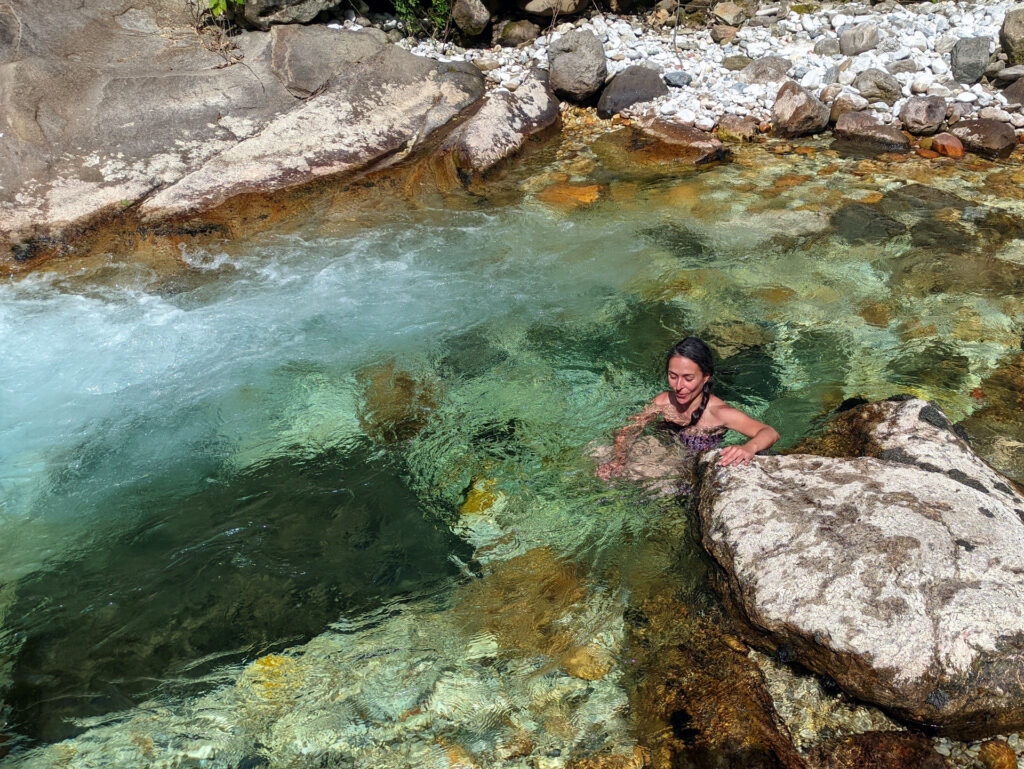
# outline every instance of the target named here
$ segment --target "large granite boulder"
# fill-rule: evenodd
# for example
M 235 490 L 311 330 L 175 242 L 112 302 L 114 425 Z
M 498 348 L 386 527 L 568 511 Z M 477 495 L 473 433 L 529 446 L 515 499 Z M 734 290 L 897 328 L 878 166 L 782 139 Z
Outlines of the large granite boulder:
M 848 143 L 873 152 L 907 152 L 910 148 L 909 140 L 904 133 L 894 126 L 882 125 L 869 113 L 851 111 L 843 114 L 839 117 L 834 128 L 836 136 Z
M 364 32 L 356 38 L 346 34 L 339 35 L 339 31 L 325 27 L 294 25 L 275 25 L 270 32 L 270 57 L 271 71 L 279 82 L 295 97 L 305 99 L 324 90 L 328 84 L 348 67 L 377 53 L 384 47 L 384 41 L 378 30 Z
M 668 89 L 659 71 L 646 66 L 634 65 L 626 68 L 613 77 L 603 90 L 597 104 L 597 112 L 600 117 L 608 118 L 634 104 L 651 101 L 668 93 Z
M 144 214 L 151 219 L 196 212 L 217 204 L 238 192 L 268 192 L 331 174 L 353 173 L 398 160 L 436 136 L 449 118 L 476 105 L 483 93 L 482 75 L 473 67 L 427 61 L 387 44 L 380 30 L 352 32 L 294 25 L 267 32 L 246 32 L 232 39 L 236 47 L 223 56 L 206 48 L 189 24 L 184 5 L 176 0 L 155 0 L 142 8 L 132 0 L 57 0 L 47 6 L 27 6 L 20 15 L 23 28 L 17 45 L 0 50 L 0 272 L 20 268 L 61 250 L 87 227 L 138 212 L 147 197 Z
M 788 81 L 779 90 L 772 111 L 772 120 L 775 133 L 787 137 L 795 137 L 813 134 L 823 131 L 829 122 L 830 109 L 814 96 L 793 81 Z
M 606 59 L 603 44 L 592 32 L 585 30 L 573 30 L 554 40 L 549 47 L 549 75 L 551 88 L 560 98 L 581 102 L 590 99 L 604 84 L 607 73 Z
M 489 95 L 481 108 L 467 121 L 448 136 L 441 150 L 453 152 L 457 167 L 465 171 L 482 173 L 519 151 L 529 137 L 553 125 L 559 116 L 559 107 L 557 99 L 548 87 L 546 73 L 536 69 L 528 74 L 515 92 L 496 90 Z
M 930 135 L 935 133 L 946 118 L 947 105 L 945 99 L 939 96 L 916 96 L 908 99 L 904 104 L 899 113 L 899 118 L 906 130 L 916 135 Z
M 1002 49 L 1008 56 L 1011 64 L 1024 64 L 1024 5 L 1017 5 L 1006 12 L 1000 32 L 1000 44 Z
M 758 457 L 749 468 L 719 468 L 712 453 L 701 464 L 699 511 L 704 545 L 717 565 L 718 584 L 751 643 L 787 654 L 817 672 L 829 675 L 854 696 L 878 704 L 902 718 L 965 737 L 1011 731 L 1024 725 L 1024 554 L 1024 497 L 1019 489 L 976 456 L 938 408 L 921 400 L 907 399 L 865 405 L 841 414 L 824 437 L 804 447 L 828 456 L 805 454 Z
M 1002 122 L 990 119 L 977 119 L 958 122 L 950 128 L 950 132 L 961 141 L 967 150 L 986 157 L 1006 158 L 1011 154 L 1016 146 L 1016 136 L 1013 128 Z
M 384 46 L 375 54 L 351 67 L 345 75 L 316 97 L 270 121 L 258 134 L 234 145 L 143 202 L 139 209 L 145 222 L 189 215 L 214 207 L 237 195 L 273 191 L 296 186 L 318 179 L 365 173 L 395 164 L 428 141 L 455 118 L 477 104 L 484 92 L 482 72 L 471 64 L 462 62 L 442 63 L 418 57 L 393 46 Z

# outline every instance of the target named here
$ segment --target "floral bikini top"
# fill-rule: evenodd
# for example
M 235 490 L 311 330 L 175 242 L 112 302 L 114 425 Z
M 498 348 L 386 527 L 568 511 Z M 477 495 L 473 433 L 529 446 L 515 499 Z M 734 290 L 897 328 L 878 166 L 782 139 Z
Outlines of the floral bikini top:
M 663 420 L 660 427 L 672 436 L 673 440 L 681 445 L 690 453 L 694 454 L 705 451 L 716 449 L 726 436 L 728 429 L 725 425 L 714 427 L 684 426 L 668 420 Z

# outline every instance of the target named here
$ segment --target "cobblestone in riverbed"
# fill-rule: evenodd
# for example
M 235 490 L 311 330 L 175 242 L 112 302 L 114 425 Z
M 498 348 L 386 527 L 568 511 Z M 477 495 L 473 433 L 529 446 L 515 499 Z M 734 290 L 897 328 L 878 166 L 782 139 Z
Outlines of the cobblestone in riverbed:
M 499 65 L 486 73 L 490 87 L 516 90 L 529 68 L 547 66 L 549 41 L 577 27 L 590 30 L 602 40 L 608 60 L 608 78 L 632 64 L 644 64 L 665 73 L 683 71 L 677 82 L 690 81 L 655 101 L 631 108 L 631 114 L 658 114 L 710 130 L 722 114 L 749 115 L 761 121 L 768 119 L 780 82 L 746 83 L 738 72 L 727 70 L 722 63 L 731 57 L 779 56 L 792 62 L 787 76 L 815 93 L 828 84 L 838 83 L 842 93 L 856 93 L 852 84 L 857 75 L 872 68 L 891 72 L 900 85 L 901 94 L 892 106 L 879 102 L 870 106 L 882 123 L 892 123 L 911 94 L 938 95 L 978 110 L 995 106 L 1020 133 L 1024 118 L 1020 106 L 1009 105 L 1002 93 L 987 83 L 959 84 L 951 76 L 951 50 L 959 38 L 988 37 L 994 51 L 1004 15 L 1012 3 L 923 3 L 905 6 L 884 2 L 874 6 L 858 4 L 828 5 L 812 13 L 790 12 L 783 17 L 763 16 L 768 25 L 741 27 L 735 37 L 715 43 L 709 29 L 673 29 L 648 25 L 643 18 L 602 14 L 561 24 L 520 48 L 463 49 L 435 41 L 404 40 L 400 44 L 421 55 L 444 60 L 491 60 Z M 878 45 L 849 57 L 836 52 L 841 32 L 866 25 L 877 27 Z

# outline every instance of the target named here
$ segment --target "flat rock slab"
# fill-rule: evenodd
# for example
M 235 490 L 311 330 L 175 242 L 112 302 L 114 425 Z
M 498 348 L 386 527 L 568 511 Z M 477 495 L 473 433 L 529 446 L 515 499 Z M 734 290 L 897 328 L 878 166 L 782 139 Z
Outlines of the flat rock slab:
M 1024 499 L 1015 488 L 974 454 L 939 409 L 919 399 L 866 405 L 852 443 L 870 455 L 851 458 L 799 455 L 759 457 L 750 467 L 722 469 L 705 459 L 699 506 L 704 545 L 720 567 L 720 587 L 746 629 L 752 643 L 791 653 L 808 668 L 831 676 L 852 695 L 882 706 L 900 717 L 967 737 L 1004 732 L 1024 725 Z
M 346 79 L 271 121 L 260 133 L 229 148 L 175 183 L 145 200 L 139 209 L 145 222 L 183 216 L 211 209 L 237 195 L 270 192 L 304 184 L 320 178 L 355 174 L 381 168 L 402 160 L 455 117 L 476 104 L 483 96 L 483 77 L 478 69 L 467 63 L 437 63 L 388 46 L 359 64 L 358 70 L 348 73 Z

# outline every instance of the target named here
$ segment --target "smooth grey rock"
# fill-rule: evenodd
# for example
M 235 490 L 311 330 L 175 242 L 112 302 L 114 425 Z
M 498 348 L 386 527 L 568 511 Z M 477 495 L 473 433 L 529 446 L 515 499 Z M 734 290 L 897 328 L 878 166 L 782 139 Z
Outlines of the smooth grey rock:
M 375 54 L 383 47 L 383 43 L 372 33 L 364 33 L 356 38 L 349 37 L 347 33 L 325 27 L 296 25 L 274 25 L 270 34 L 271 70 L 280 83 L 292 94 L 298 98 L 307 98 L 324 89 L 332 79 L 342 71 Z
M 519 8 L 526 13 L 537 16 L 546 17 L 574 15 L 583 10 L 587 4 L 587 0 L 519 0 Z
M 1017 144 L 1015 131 L 1003 122 L 989 119 L 978 119 L 974 120 L 961 120 L 954 126 L 950 128 L 950 132 L 963 143 L 965 150 L 987 157 L 1006 158 L 1012 153 Z
M 605 87 L 598 101 L 597 112 L 600 117 L 608 118 L 634 104 L 649 101 L 668 93 L 668 89 L 659 72 L 646 66 L 633 65 L 618 73 Z
M 475 36 L 481 34 L 490 22 L 490 11 L 481 0 L 454 0 L 452 7 L 452 19 L 459 28 L 468 35 Z
M 1002 50 L 1008 57 L 1009 64 L 1024 64 L 1024 5 L 1017 5 L 1008 10 L 1005 14 L 999 37 Z
M 834 128 L 835 135 L 841 139 L 858 147 L 877 152 L 907 152 L 910 148 L 909 139 L 895 126 L 882 125 L 872 116 L 864 112 L 846 112 L 839 117 Z
M 866 22 L 843 30 L 839 38 L 841 55 L 854 56 L 874 48 L 878 45 L 879 35 L 877 24 Z
M 859 74 L 854 80 L 852 84 L 864 98 L 871 102 L 881 101 L 892 106 L 902 94 L 901 85 L 891 74 L 876 68 L 870 68 Z
M 529 73 L 514 93 L 503 91 L 492 92 L 478 111 L 466 122 L 450 134 L 442 146 L 442 151 L 452 151 L 459 168 L 477 173 L 486 171 L 519 151 L 529 137 L 551 126 L 559 117 L 558 100 L 548 87 L 546 73 L 535 69 Z
M 936 96 L 915 96 L 906 101 L 900 111 L 899 118 L 906 130 L 916 135 L 930 135 L 938 131 L 946 116 L 947 106 L 944 98 Z
M 817 133 L 825 129 L 828 123 L 830 110 L 827 106 L 794 82 L 789 81 L 780 88 L 773 106 L 772 117 L 774 131 L 781 136 L 794 137 Z
M 244 24 L 262 30 L 268 30 L 272 25 L 283 24 L 308 23 L 322 12 L 334 9 L 342 4 L 339 0 L 245 0 L 240 13 L 234 2 L 228 2 L 228 12 Z
M 841 48 L 839 40 L 834 37 L 828 36 L 822 38 L 816 42 L 813 51 L 816 55 L 825 56 L 835 56 L 841 54 Z
M 750 62 L 738 74 L 736 78 L 742 82 L 754 84 L 761 84 L 779 82 L 785 80 L 789 71 L 792 67 L 792 62 L 786 58 L 775 56 L 765 56 Z
M 863 405 L 850 418 L 851 443 L 865 445 L 870 456 L 828 458 L 803 454 L 759 457 L 746 468 L 720 468 L 712 452 L 701 463 L 699 510 L 703 544 L 719 567 L 717 585 L 739 619 L 747 641 L 772 650 L 785 649 L 802 665 L 831 676 L 854 697 L 878 704 L 902 718 L 966 737 L 1014 731 L 1024 724 L 1024 617 L 1019 608 L 1024 600 L 1024 497 L 979 458 L 953 431 L 939 408 L 920 400 Z
M 667 85 L 673 87 L 684 87 L 688 85 L 692 82 L 692 76 L 684 70 L 672 70 L 663 74 L 663 77 Z
M 276 191 L 332 176 L 350 176 L 382 168 L 401 161 L 483 96 L 483 75 L 475 66 L 462 62 L 442 63 L 416 56 L 389 45 L 347 72 L 344 80 L 337 81 L 318 96 L 275 118 L 258 135 L 235 144 L 170 186 L 145 200 L 139 209 L 145 222 L 188 215 L 216 206 L 239 194 Z
M 981 79 L 989 62 L 989 48 L 992 41 L 987 37 L 961 38 L 951 51 L 951 72 L 954 79 L 959 83 L 972 84 Z
M 506 22 L 501 28 L 495 40 L 496 44 L 508 47 L 516 47 L 535 40 L 540 34 L 540 27 L 536 24 L 527 20 Z
M 742 23 L 747 17 L 746 11 L 741 6 L 734 2 L 728 1 L 716 4 L 712 10 L 713 16 L 726 25 L 735 27 Z
M 585 30 L 573 30 L 561 36 L 552 42 L 549 47 L 549 67 L 551 88 L 561 98 L 579 102 L 585 101 L 594 95 L 604 84 L 607 73 L 605 53 L 602 43 L 592 32 Z

